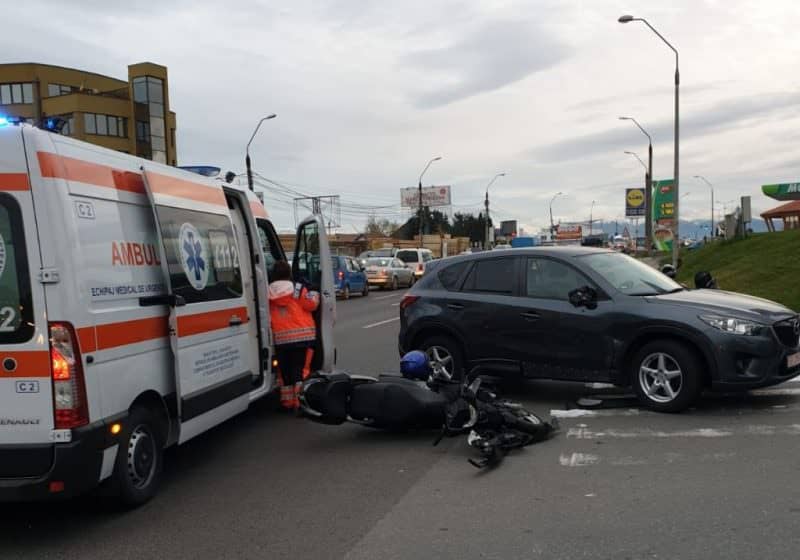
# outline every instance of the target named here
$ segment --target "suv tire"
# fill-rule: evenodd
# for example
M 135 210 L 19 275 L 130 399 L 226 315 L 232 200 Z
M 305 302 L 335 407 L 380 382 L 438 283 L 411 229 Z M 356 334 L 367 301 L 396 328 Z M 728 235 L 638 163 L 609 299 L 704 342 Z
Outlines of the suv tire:
M 694 353 L 686 344 L 672 340 L 658 340 L 649 343 L 636 352 L 631 362 L 630 379 L 637 397 L 643 405 L 655 411 L 672 413 L 682 411 L 691 406 L 700 394 L 702 369 L 700 362 Z
M 443 335 L 434 335 L 426 338 L 418 345 L 419 349 L 425 352 L 429 359 L 438 359 L 442 361 L 445 368 L 455 381 L 463 378 L 464 372 L 464 360 L 463 353 L 459 344 L 451 337 Z

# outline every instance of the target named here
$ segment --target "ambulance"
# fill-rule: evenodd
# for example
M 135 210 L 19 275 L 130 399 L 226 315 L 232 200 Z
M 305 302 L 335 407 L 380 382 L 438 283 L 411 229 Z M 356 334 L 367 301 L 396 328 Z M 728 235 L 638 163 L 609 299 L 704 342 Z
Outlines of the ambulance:
M 17 501 L 74 496 L 102 484 L 114 490 L 124 503 L 137 506 L 151 498 L 159 487 L 165 447 L 184 443 L 243 411 L 274 388 L 277 376 L 266 289 L 272 265 L 286 256 L 261 201 L 246 188 L 78 141 L 41 129 L 0 117 L 0 501 Z M 334 366 L 333 326 L 335 306 L 332 265 L 324 224 L 319 216 L 311 216 L 298 226 L 293 264 L 294 277 L 321 293 L 314 367 L 329 372 Z

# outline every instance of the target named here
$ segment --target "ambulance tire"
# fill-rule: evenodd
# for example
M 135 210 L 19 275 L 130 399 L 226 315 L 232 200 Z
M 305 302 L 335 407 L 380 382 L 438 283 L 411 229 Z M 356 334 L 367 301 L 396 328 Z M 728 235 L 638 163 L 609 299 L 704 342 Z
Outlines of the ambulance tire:
M 126 507 L 137 507 L 149 501 L 156 493 L 162 480 L 164 459 L 163 452 L 164 444 L 158 416 L 146 407 L 135 407 L 124 424 L 123 431 L 119 440 L 119 446 L 112 478 L 120 502 Z

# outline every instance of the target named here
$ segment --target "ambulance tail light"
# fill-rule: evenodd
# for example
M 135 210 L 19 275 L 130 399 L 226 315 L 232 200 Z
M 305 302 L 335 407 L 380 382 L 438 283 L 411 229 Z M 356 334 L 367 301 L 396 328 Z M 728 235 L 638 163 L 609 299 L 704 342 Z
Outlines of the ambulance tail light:
M 74 328 L 69 323 L 51 322 L 49 326 L 51 369 L 56 429 L 69 429 L 78 427 L 88 424 L 88 409 L 83 368 Z

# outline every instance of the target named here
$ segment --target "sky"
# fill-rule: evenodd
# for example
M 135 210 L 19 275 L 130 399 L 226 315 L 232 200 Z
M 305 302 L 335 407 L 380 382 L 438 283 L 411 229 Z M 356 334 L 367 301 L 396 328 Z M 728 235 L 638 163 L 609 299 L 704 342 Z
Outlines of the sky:
M 710 219 L 710 189 L 692 176 L 703 175 L 714 185 L 716 200 L 732 208 L 741 195 L 752 195 L 754 214 L 779 204 L 761 194 L 761 184 L 800 181 L 800 33 L 800 3 L 780 0 L 567 1 L 345 0 L 308 1 L 304 0 L 129 0 L 125 2 L 102 0 L 28 0 L 4 6 L 5 29 L 0 41 L 3 62 L 38 62 L 70 66 L 125 79 L 128 64 L 149 61 L 168 66 L 171 108 L 177 113 L 178 164 L 210 164 L 243 173 L 245 146 L 261 116 L 277 112 L 278 118 L 264 123 L 250 148 L 255 171 L 283 186 L 265 193 L 267 206 L 278 229 L 293 229 L 295 218 L 287 186 L 301 195 L 341 195 L 341 233 L 362 230 L 368 213 L 398 221 L 409 215 L 399 208 L 399 188 L 416 185 L 421 170 L 432 156 L 442 156 L 425 174 L 424 184 L 451 185 L 454 211 L 481 211 L 486 185 L 496 173 L 506 172 L 490 189 L 490 203 L 494 220 L 515 219 L 530 232 L 548 225 L 551 198 L 556 221 L 624 219 L 624 189 L 644 185 L 643 167 L 625 149 L 647 158 L 647 138 L 630 122 L 617 120 L 620 115 L 634 116 L 653 137 L 655 179 L 673 177 L 674 53 L 641 22 L 617 23 L 623 13 L 645 18 L 680 52 L 680 183 L 682 219 Z

